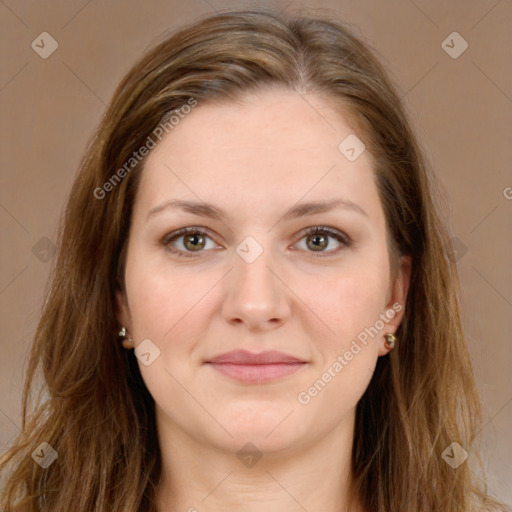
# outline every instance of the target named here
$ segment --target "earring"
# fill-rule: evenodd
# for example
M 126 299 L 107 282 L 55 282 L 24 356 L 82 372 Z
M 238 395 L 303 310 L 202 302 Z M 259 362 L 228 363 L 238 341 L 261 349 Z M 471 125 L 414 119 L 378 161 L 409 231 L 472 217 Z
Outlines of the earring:
M 124 342 L 126 339 L 130 342 L 133 342 L 132 338 L 128 337 L 127 339 L 126 334 L 126 328 L 123 326 L 122 326 L 120 331 L 119 331 L 118 335 L 121 339 L 122 337 Z
M 390 349 L 388 350 L 393 350 L 395 346 L 395 343 L 399 340 L 392 334 L 385 334 L 386 341 L 385 344 L 386 348 Z

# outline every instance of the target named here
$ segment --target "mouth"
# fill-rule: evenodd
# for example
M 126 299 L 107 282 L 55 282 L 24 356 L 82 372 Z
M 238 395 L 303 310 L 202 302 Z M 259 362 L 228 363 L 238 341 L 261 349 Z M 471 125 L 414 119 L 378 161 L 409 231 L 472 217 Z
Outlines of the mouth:
M 309 363 L 305 361 L 285 353 L 274 351 L 268 351 L 256 354 L 243 350 L 237 350 L 223 354 L 206 361 L 206 363 L 221 374 L 233 380 L 244 383 L 253 384 L 259 384 L 273 382 L 297 372 Z

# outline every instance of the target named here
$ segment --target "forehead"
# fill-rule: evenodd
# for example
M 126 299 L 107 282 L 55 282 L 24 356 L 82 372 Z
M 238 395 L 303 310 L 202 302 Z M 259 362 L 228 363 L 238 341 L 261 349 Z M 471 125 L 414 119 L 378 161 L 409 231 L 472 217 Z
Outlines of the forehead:
M 175 196 L 253 209 L 280 203 L 288 206 L 301 200 L 316 200 L 339 196 L 338 192 L 349 199 L 362 201 L 370 211 L 378 199 L 373 177 L 372 159 L 368 151 L 364 151 L 355 161 L 350 161 L 339 151 L 339 144 L 354 131 L 353 125 L 326 99 L 316 95 L 278 89 L 270 89 L 245 95 L 240 101 L 198 104 L 164 138 L 146 159 L 137 199 L 138 208 L 149 209 L 159 202 Z

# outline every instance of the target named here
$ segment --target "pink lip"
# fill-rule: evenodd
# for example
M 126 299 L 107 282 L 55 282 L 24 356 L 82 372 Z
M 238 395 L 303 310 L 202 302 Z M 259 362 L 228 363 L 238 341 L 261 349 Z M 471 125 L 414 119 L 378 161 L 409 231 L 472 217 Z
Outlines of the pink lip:
M 249 383 L 264 383 L 274 381 L 291 374 L 302 368 L 307 362 L 290 355 L 276 351 L 268 351 L 256 354 L 243 350 L 235 350 L 215 357 L 205 362 L 222 374 L 240 382 Z

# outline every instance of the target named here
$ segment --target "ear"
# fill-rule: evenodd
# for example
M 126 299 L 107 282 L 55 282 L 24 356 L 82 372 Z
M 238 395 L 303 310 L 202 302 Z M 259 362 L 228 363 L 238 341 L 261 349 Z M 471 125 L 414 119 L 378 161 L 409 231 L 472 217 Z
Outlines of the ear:
M 400 257 L 399 267 L 393 280 L 390 285 L 390 290 L 389 299 L 386 308 L 386 318 L 390 318 L 386 323 L 382 334 L 394 334 L 400 325 L 404 315 L 406 299 L 410 284 L 412 265 L 412 260 L 410 256 L 405 255 Z M 385 345 L 385 339 L 383 335 L 379 345 L 379 355 L 386 355 L 390 351 Z
M 126 328 L 126 337 L 123 339 L 122 344 L 125 349 L 130 349 L 134 348 L 133 340 L 132 342 L 127 338 L 131 338 L 131 317 L 129 309 L 125 292 L 124 292 L 118 288 L 116 291 L 115 300 L 115 313 L 116 319 L 120 327 L 123 326 Z

